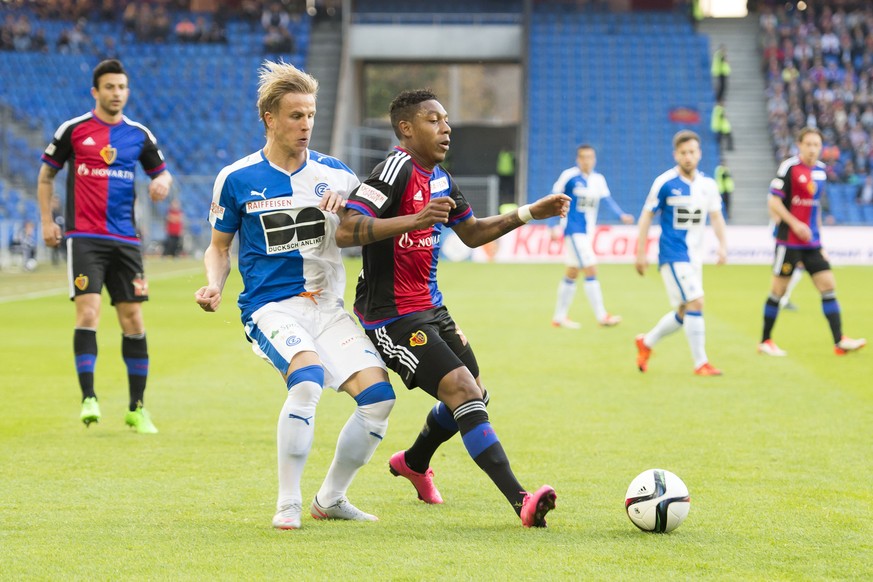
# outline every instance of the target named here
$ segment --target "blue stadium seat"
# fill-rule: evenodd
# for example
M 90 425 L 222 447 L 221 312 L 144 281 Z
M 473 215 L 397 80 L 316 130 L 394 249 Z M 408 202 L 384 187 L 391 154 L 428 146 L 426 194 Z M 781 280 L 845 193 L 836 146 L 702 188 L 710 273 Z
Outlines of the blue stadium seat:
M 694 129 L 701 135 L 704 158 L 700 169 L 711 171 L 719 150 L 708 129 L 708 113 L 713 105 L 710 86 L 707 39 L 694 33 L 687 20 L 679 14 L 650 12 L 627 14 L 600 13 L 552 4 L 535 3 L 530 30 L 530 60 L 528 86 L 529 152 L 528 196 L 532 200 L 547 191 L 561 170 L 574 164 L 576 144 L 585 141 L 598 147 L 598 169 L 606 175 L 614 197 L 627 212 L 637 213 L 654 178 L 672 165 L 671 138 L 676 131 L 686 128 Z M 676 107 L 691 107 L 701 112 L 701 123 L 692 126 L 670 122 L 669 112 Z M 615 219 L 607 212 L 606 222 Z

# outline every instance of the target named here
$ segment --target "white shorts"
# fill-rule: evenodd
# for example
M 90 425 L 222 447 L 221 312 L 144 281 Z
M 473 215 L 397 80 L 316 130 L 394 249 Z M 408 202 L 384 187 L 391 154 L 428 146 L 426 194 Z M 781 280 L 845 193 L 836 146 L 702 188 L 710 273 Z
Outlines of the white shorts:
M 570 267 L 585 268 L 597 265 L 596 257 L 592 245 L 591 240 L 587 234 L 583 233 L 577 233 L 564 237 L 565 262 L 566 266 Z
M 341 302 L 337 299 L 317 298 L 318 304 L 305 297 L 297 296 L 278 302 L 270 303 L 255 311 L 245 326 L 246 333 L 252 342 L 253 351 L 274 366 L 284 377 L 294 355 L 303 351 L 311 351 L 317 354 L 325 371 L 325 386 L 336 390 L 355 373 L 366 368 L 379 367 L 385 370 L 385 364 L 370 340 L 344 309 Z
M 671 305 L 675 308 L 704 296 L 702 281 L 702 267 L 688 262 L 676 262 L 661 265 L 660 270 Z

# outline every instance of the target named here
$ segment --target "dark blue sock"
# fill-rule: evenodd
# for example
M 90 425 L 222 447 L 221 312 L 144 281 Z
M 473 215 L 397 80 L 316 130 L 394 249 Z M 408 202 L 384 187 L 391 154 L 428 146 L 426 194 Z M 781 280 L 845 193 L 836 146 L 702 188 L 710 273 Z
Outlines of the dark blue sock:
M 525 491 L 514 475 L 505 452 L 490 422 L 483 400 L 475 399 L 458 406 L 453 413 L 468 452 L 477 464 L 491 479 L 504 495 L 513 507 L 517 514 L 520 513 Z
M 822 294 L 822 309 L 831 329 L 835 344 L 839 343 L 842 339 L 841 318 L 841 310 L 834 291 L 830 291 Z
M 127 368 L 129 387 L 129 410 L 133 411 L 143 406 L 144 397 L 149 367 L 149 359 L 146 338 L 144 333 L 135 335 L 123 335 L 122 342 L 122 356 Z
M 96 396 L 94 388 L 94 372 L 98 350 L 96 339 L 96 330 L 75 328 L 74 333 L 74 352 L 76 368 L 83 399 Z

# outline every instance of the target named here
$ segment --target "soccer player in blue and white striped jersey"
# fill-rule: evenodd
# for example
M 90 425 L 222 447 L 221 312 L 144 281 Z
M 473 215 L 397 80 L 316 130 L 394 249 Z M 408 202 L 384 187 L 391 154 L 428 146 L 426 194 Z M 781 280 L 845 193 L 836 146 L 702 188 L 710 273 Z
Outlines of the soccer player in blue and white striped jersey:
M 572 199 L 567 217 L 560 220 L 560 226 L 553 227 L 553 237 L 563 236 L 566 267 L 565 276 L 559 284 L 556 305 L 552 320 L 552 326 L 579 329 L 580 323 L 568 319 L 568 312 L 577 288 L 576 282 L 580 269 L 585 275 L 584 290 L 598 323 L 602 326 L 615 326 L 622 320 L 620 316 L 609 314 L 605 308 L 600 284 L 596 271 L 597 262 L 592 243 L 600 203 L 605 202 L 612 212 L 625 224 L 634 224 L 633 215 L 624 213 L 612 197 L 604 175 L 594 171 L 596 163 L 596 153 L 592 145 L 584 144 L 577 147 L 577 165 L 563 171 L 551 189 L 553 194 L 565 194 Z
M 213 236 L 204 258 L 208 283 L 196 292 L 195 300 L 207 312 L 217 311 L 231 264 L 231 244 L 239 232 L 239 267 L 245 287 L 238 300 L 245 332 L 254 352 L 273 366 L 282 376 L 288 391 L 277 426 L 279 493 L 273 526 L 279 529 L 299 529 L 302 511 L 301 476 L 313 441 L 315 409 L 325 386 L 345 391 L 356 400 L 357 407 L 339 435 L 334 460 L 322 485 L 309 508 L 314 519 L 377 520 L 374 516 L 355 508 L 345 494 L 359 468 L 369 461 L 385 433 L 395 398 L 385 366 L 373 345 L 343 307 L 345 273 L 335 235 L 339 222 L 336 211 L 360 181 L 341 161 L 308 149 L 316 108 L 317 80 L 289 64 L 266 61 L 260 72 L 258 108 L 268 136 L 264 148 L 222 169 L 215 182 L 209 217 Z
M 697 167 L 701 158 L 700 140 L 698 134 L 684 129 L 673 137 L 673 150 L 676 166 L 660 175 L 654 182 L 639 218 L 639 234 L 635 266 L 640 275 L 644 275 L 648 265 L 646 254 L 648 231 L 655 214 L 660 211 L 659 267 L 673 310 L 664 315 L 650 332 L 636 336 L 636 344 L 638 352 L 637 363 L 641 372 L 646 372 L 652 347 L 665 336 L 684 328 L 694 362 L 694 373 L 703 376 L 717 376 L 723 373 L 709 363 L 705 349 L 705 327 L 703 315 L 702 256 L 707 213 L 719 242 L 717 262 L 723 264 L 727 257 L 725 226 L 722 210 L 722 201 L 715 181 L 699 172 Z

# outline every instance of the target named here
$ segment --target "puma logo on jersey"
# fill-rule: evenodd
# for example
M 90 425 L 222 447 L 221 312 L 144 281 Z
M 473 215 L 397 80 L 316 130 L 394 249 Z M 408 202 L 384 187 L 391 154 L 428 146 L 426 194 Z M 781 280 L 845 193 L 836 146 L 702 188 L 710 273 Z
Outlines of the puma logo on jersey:
M 250 191 L 250 195 L 253 196 L 259 196 L 263 199 L 265 200 L 265 193 L 267 188 L 266 187 L 260 192 L 259 192 L 252 190 Z
M 82 145 L 89 146 L 93 146 L 97 145 L 95 140 L 90 136 L 88 136 L 84 141 L 83 139 Z
M 416 201 L 422 201 L 423 199 L 423 195 L 421 190 L 417 190 L 419 191 L 414 195 L 413 200 Z

